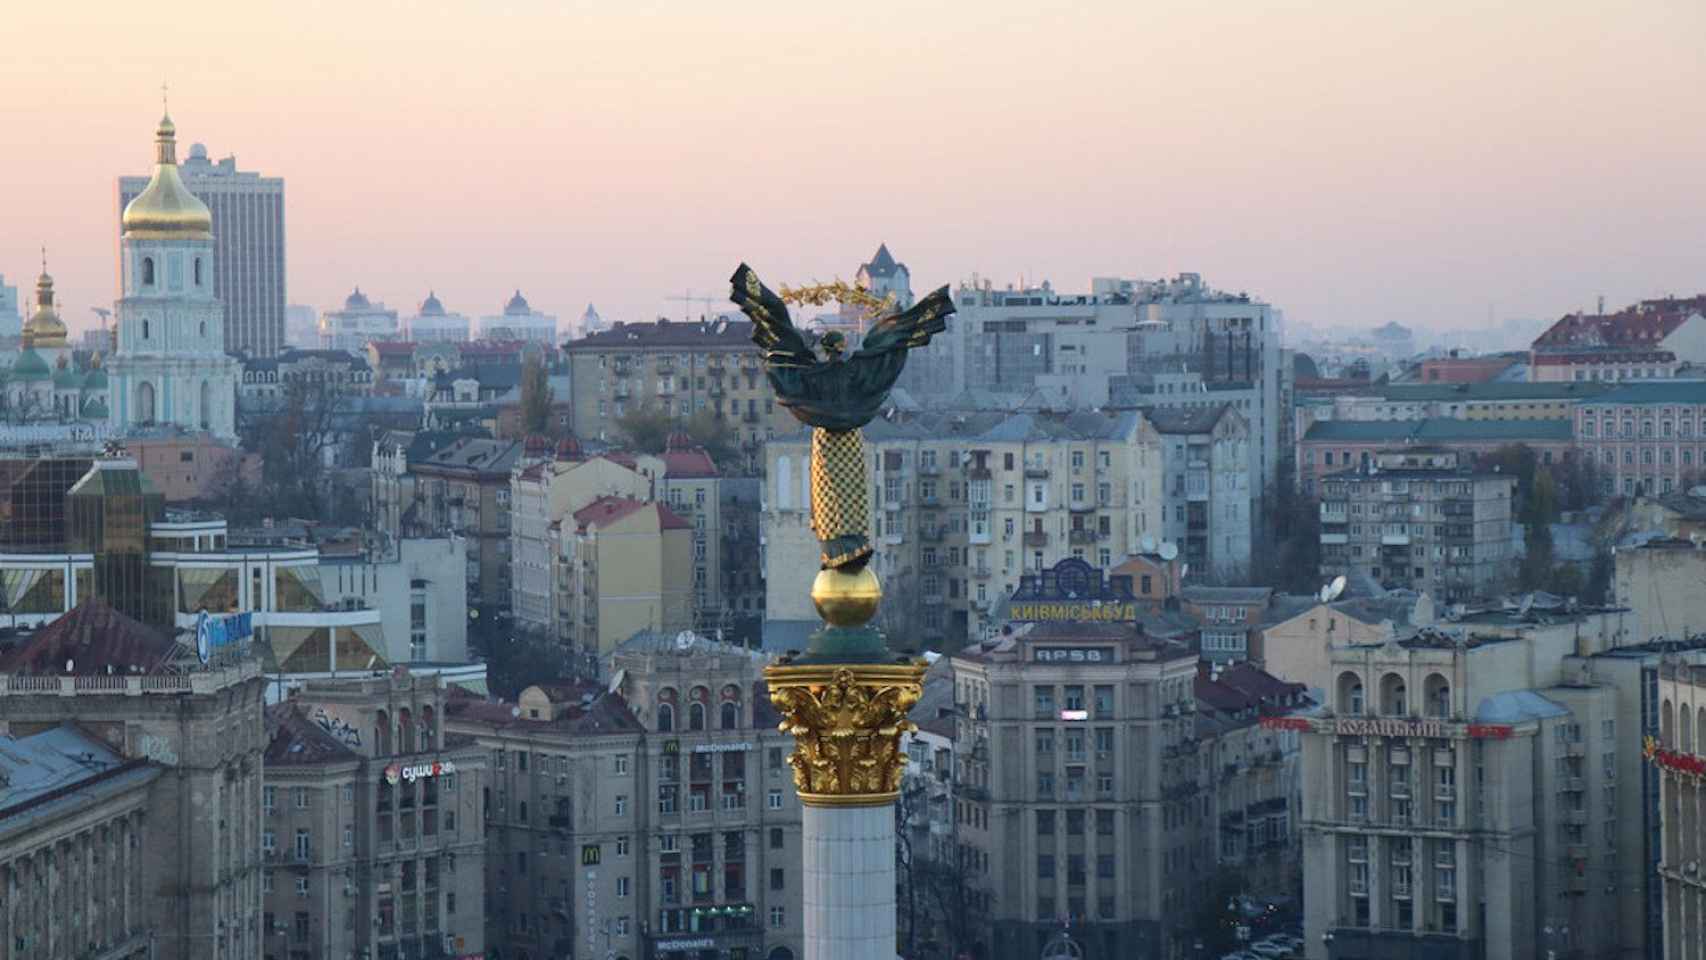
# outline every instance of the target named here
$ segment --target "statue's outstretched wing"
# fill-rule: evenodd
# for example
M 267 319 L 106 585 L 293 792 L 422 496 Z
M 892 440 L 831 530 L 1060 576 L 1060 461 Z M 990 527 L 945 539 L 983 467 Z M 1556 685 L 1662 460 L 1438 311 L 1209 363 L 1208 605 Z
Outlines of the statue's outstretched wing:
M 954 313 L 955 309 L 947 287 L 943 285 L 907 310 L 878 320 L 865 335 L 861 347 L 855 355 L 874 356 L 895 350 L 920 347 L 928 343 L 932 336 L 946 330 L 946 317 Z
M 798 330 L 793 326 L 786 306 L 777 295 L 761 283 L 752 269 L 743 262 L 731 278 L 731 299 L 754 323 L 752 340 L 763 350 L 766 364 L 772 367 L 811 367 L 817 364 L 817 359 Z

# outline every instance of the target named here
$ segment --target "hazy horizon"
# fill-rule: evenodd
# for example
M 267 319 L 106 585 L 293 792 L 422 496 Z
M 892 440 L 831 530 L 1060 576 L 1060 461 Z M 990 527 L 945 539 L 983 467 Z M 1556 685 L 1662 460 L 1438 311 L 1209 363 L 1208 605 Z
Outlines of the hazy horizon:
M 1079 4 L 1068 14 L 1002 0 L 963 7 L 864 2 L 850 13 L 765 2 L 723 14 L 685 5 L 544 3 L 258 3 L 240 9 L 193 0 L 169 11 L 112 4 L 31 5 L 13 13 L 15 56 L 0 64 L 15 116 L 0 166 L 11 184 L 0 271 L 29 300 L 44 243 L 68 323 L 81 329 L 114 297 L 117 177 L 149 171 L 161 80 L 168 82 L 180 140 L 287 183 L 289 302 L 332 308 L 356 285 L 407 316 L 431 287 L 450 310 L 495 314 L 514 288 L 567 323 L 593 302 L 608 320 L 682 316 L 681 293 L 722 298 L 733 265 L 744 259 L 773 281 L 851 276 L 881 241 L 912 269 L 917 291 L 981 274 L 997 283 L 1048 280 L 1065 293 L 1087 289 L 1090 276 L 1160 277 L 1193 270 L 1221 289 L 1250 291 L 1309 327 L 1372 326 L 1391 320 L 1423 329 L 1473 329 L 1494 322 L 1706 289 L 1706 66 L 1695 45 L 1706 32 L 1706 4 L 1521 3 L 1489 10 L 1474 4 L 1266 3 L 1206 11 L 1191 3 Z

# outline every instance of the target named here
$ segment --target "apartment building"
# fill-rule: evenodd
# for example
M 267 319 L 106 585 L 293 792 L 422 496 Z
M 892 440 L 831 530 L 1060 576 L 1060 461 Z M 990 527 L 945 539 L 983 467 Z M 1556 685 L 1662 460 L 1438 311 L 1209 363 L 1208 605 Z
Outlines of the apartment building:
M 1542 464 L 1564 463 L 1575 455 L 1574 429 L 1568 419 L 1506 420 L 1466 420 L 1447 418 L 1428 418 L 1419 420 L 1339 421 L 1317 421 L 1299 434 L 1296 463 L 1299 488 L 1306 496 L 1318 496 L 1320 485 L 1328 475 L 1350 469 L 1365 469 L 1380 452 L 1401 447 L 1445 448 L 1456 452 L 1463 464 L 1512 444 L 1531 447 Z
M 1383 420 L 1410 421 L 1437 418 L 1465 420 L 1553 420 L 1573 418 L 1575 404 L 1614 389 L 1615 385 L 1598 381 L 1572 382 L 1501 381 L 1476 383 L 1403 383 L 1371 384 L 1365 394 L 1314 395 L 1307 398 L 1297 406 L 1295 421 L 1299 433 L 1305 433 L 1314 422 Z
M 1299 825 L 1301 813 L 1301 741 L 1296 731 L 1274 725 L 1273 720 L 1312 707 L 1303 685 L 1285 682 L 1248 663 L 1223 667 L 1201 661 L 1193 688 L 1203 791 L 1207 806 L 1207 827 L 1212 828 L 1213 860 L 1221 869 L 1237 871 L 1247 892 L 1268 895 L 1295 895 L 1302 865 Z
M 1662 940 L 1666 959 L 1699 960 L 1706 956 L 1706 879 L 1699 863 L 1706 850 L 1706 824 L 1700 816 L 1702 778 L 1706 776 L 1706 746 L 1699 741 L 1706 729 L 1706 667 L 1672 661 L 1659 669 L 1658 694 L 1661 701 L 1660 735 L 1647 738 L 1644 754 L 1660 780 L 1661 840 L 1656 884 L 1662 889 Z
M 97 956 L 140 960 L 150 955 L 149 933 L 154 918 L 145 911 L 144 821 L 150 787 L 166 768 L 142 758 L 131 759 L 71 724 L 20 736 L 0 734 L 0 889 L 5 891 L 8 908 L 0 941 L 0 958 Z
M 459 536 L 466 540 L 467 586 L 468 602 L 488 615 L 508 608 L 511 602 L 510 522 L 511 473 L 524 448 L 521 442 L 462 437 L 408 465 L 413 484 L 375 485 L 375 497 L 412 494 L 413 500 L 403 505 L 380 500 L 375 504 L 378 515 L 397 514 L 402 536 L 424 538 Z
M 789 960 L 802 955 L 800 809 L 786 762 L 792 739 L 778 731 L 761 683 L 763 659 L 750 651 L 706 639 L 646 633 L 621 646 L 607 661 L 610 683 L 529 687 L 513 706 L 462 698 L 450 704 L 450 729 L 470 735 L 491 755 L 495 778 L 488 800 L 488 944 L 509 956 L 584 955 L 681 960 L 745 957 L 749 960 Z
M 642 631 L 663 631 L 672 635 L 692 628 L 697 620 L 694 564 L 696 547 L 693 526 L 662 503 L 619 497 L 601 497 L 564 518 L 556 528 L 552 548 L 555 600 L 552 616 L 561 642 L 590 657 L 606 654 Z
M 877 545 L 876 570 L 889 584 L 916 584 L 917 599 L 889 597 L 884 608 L 918 611 L 907 622 L 925 641 L 984 636 L 999 626 L 994 607 L 1017 587 L 1022 576 L 1074 556 L 1104 570 L 1141 549 L 1142 538 L 1162 535 L 1162 444 L 1152 425 L 1137 411 L 1104 414 L 1085 411 L 1067 414 L 924 414 L 904 419 L 874 421 L 864 429 L 867 467 L 873 477 L 872 540 Z M 799 433 L 768 443 L 762 545 L 766 574 L 766 617 L 770 620 L 815 621 L 809 602 L 809 584 L 818 567 L 818 545 L 809 527 L 809 437 Z
M 588 440 L 615 441 L 621 439 L 618 420 L 628 412 L 645 408 L 660 409 L 682 419 L 706 411 L 731 426 L 751 467 L 756 467 L 762 443 L 774 433 L 796 431 L 800 424 L 777 403 L 761 368 L 750 321 L 721 317 L 701 322 L 676 322 L 661 318 L 653 324 L 616 322 L 611 328 L 568 342 L 564 348 L 569 361 L 574 435 Z
M 83 790 L 53 789 L 28 801 L 24 816 L 39 833 L 0 833 L 0 856 L 7 860 L 6 910 L 12 927 L 0 948 L 8 958 L 138 954 L 197 960 L 262 955 L 261 769 L 263 692 L 260 665 L 252 656 L 233 657 L 209 666 L 165 634 L 92 599 L 0 651 L 0 734 L 21 741 L 71 725 L 103 746 L 65 768 L 91 772 Z M 99 908 L 80 914 L 71 904 L 99 899 Z M 145 793 L 139 805 L 129 798 L 132 784 Z M 32 835 L 44 845 L 10 846 Z M 126 890 L 110 885 L 128 876 L 135 884 Z M 101 942 L 113 953 L 95 953 Z
M 1599 659 L 1616 652 L 1626 630 L 1618 611 L 1567 611 L 1560 608 L 1540 617 L 1497 610 L 1414 628 L 1394 640 L 1331 647 L 1326 704 L 1316 715 L 1272 722 L 1303 735 L 1303 848 L 1312 896 L 1306 900 L 1306 947 L 1310 957 L 1406 958 L 1422 950 L 1439 957 L 1643 956 L 1639 906 L 1645 873 L 1635 786 L 1623 768 L 1632 765 L 1617 731 L 1641 729 L 1638 684 L 1602 679 Z M 1623 911 L 1635 906 L 1635 925 Z
M 1260 646 L 1255 634 L 1268 612 L 1274 590 L 1264 587 L 1212 586 L 1190 585 L 1183 588 L 1179 594 L 1181 612 L 1202 624 L 1200 650 L 1203 660 L 1219 663 L 1232 663 L 1255 658 Z
M 1185 644 L 1148 637 L 1134 624 L 1111 622 L 1042 622 L 972 646 L 952 656 L 960 721 L 955 752 L 959 762 L 956 817 L 968 883 L 983 895 L 993 932 L 985 955 L 995 960 L 1035 957 L 1064 924 L 1091 955 L 1164 955 L 1188 945 L 1182 926 L 1196 907 L 1206 869 L 1214 863 L 1201 798 L 1195 701 L 1196 653 Z
M 1641 301 L 1612 314 L 1566 314 L 1532 342 L 1529 361 L 1530 379 L 1537 381 L 1617 381 L 1673 377 L 1682 364 L 1699 364 L 1706 360 L 1706 295 L 1689 298 L 1665 298 Z
M 446 692 L 441 678 L 398 674 L 386 677 L 310 682 L 266 712 L 265 786 L 261 789 L 263 880 L 263 956 L 277 960 L 366 955 L 382 959 L 477 954 L 484 950 L 485 839 L 479 802 L 485 783 L 487 754 L 465 738 L 447 737 L 442 729 Z
M 1163 522 L 1160 538 L 1177 545 L 1184 561 L 1200 575 L 1236 582 L 1249 573 L 1251 561 L 1252 498 L 1261 492 L 1253 491 L 1249 423 L 1227 404 L 1198 408 L 1150 408 L 1143 412 L 1159 435 L 1163 468 Z
M 1689 489 L 1706 473 L 1706 380 L 1675 380 L 1667 382 L 1629 383 L 1577 405 L 1574 414 L 1575 443 L 1582 456 L 1597 464 L 1605 494 L 1627 496 L 1637 495 L 1658 496 Z
M 1369 465 L 1328 475 L 1321 483 L 1321 573 L 1324 578 L 1365 572 L 1383 585 L 1425 592 L 1437 600 L 1462 600 L 1497 594 L 1512 574 L 1512 499 L 1515 481 L 1506 474 L 1472 471 L 1457 451 L 1426 446 L 1377 453 Z
M 900 383 L 914 398 L 939 400 L 979 391 L 1024 395 L 1036 392 L 1056 409 L 1188 405 L 1210 401 L 1208 394 L 1228 391 L 1217 400 L 1232 403 L 1252 425 L 1252 463 L 1258 491 L 1274 479 L 1279 457 L 1280 421 L 1290 412 L 1280 407 L 1279 312 L 1246 294 L 1214 290 L 1193 272 L 1165 280 L 1094 278 L 1088 294 L 1062 294 L 1049 285 L 999 290 L 975 278 L 954 292 L 957 314 L 948 331 L 912 354 Z M 1116 396 L 1120 390 L 1137 390 L 1144 397 Z

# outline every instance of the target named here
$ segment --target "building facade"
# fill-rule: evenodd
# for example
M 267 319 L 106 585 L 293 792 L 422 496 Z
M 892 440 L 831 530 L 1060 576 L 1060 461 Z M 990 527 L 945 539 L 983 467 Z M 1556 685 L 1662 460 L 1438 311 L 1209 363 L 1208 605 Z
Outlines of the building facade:
M 1198 656 L 1185 644 L 1146 637 L 1134 625 L 1114 623 L 1042 623 L 970 647 L 953 656 L 957 701 L 962 705 L 955 753 L 959 763 L 957 801 L 958 842 L 965 845 L 965 883 L 984 893 L 991 938 L 983 955 L 999 960 L 1035 957 L 1065 924 L 1090 955 L 1165 955 L 1180 947 L 1213 852 L 1206 848 L 1193 688 Z
M 7 915 L 32 923 L 45 918 L 47 928 L 9 930 L 4 947 L 9 957 L 83 956 L 104 940 L 115 957 L 132 953 L 200 960 L 262 955 L 261 887 L 262 683 L 259 662 L 243 656 L 207 667 L 161 633 L 92 600 L 0 654 L 0 734 L 22 740 L 70 725 L 103 744 L 113 771 L 158 768 L 134 814 L 117 816 L 129 801 L 107 793 L 103 783 L 119 787 L 119 775 L 100 780 L 74 802 L 36 808 L 74 818 L 73 806 L 96 818 L 54 843 L 30 847 L 24 860 L 12 859 L 6 892 Z M 99 895 L 100 886 L 136 876 L 131 857 L 140 863 L 141 880 L 129 891 L 108 886 L 102 909 L 79 915 L 74 905 Z M 40 826 L 72 827 L 71 820 L 50 818 Z M 20 947 L 16 937 L 44 937 Z
M 485 340 L 516 341 L 543 346 L 549 352 L 554 352 L 559 342 L 556 316 L 535 311 L 517 289 L 505 305 L 502 314 L 483 316 L 480 323 L 480 338 Z
M 377 511 L 382 515 L 396 511 L 404 537 L 440 538 L 455 535 L 466 540 L 467 601 L 486 616 L 511 604 L 510 521 L 511 473 L 522 452 L 521 442 L 465 438 L 457 440 L 410 464 L 413 484 L 377 487 L 375 496 L 412 493 L 412 501 L 398 509 L 385 502 Z
M 1706 877 L 1701 876 L 1700 859 L 1706 834 L 1706 820 L 1702 819 L 1702 780 L 1706 778 L 1706 751 L 1699 739 L 1706 727 L 1706 667 L 1673 662 L 1661 667 L 1657 692 L 1661 699 L 1660 736 L 1648 740 L 1645 755 L 1661 780 L 1661 813 L 1662 835 L 1657 882 L 1662 891 L 1664 957 L 1679 960 L 1699 960 L 1706 955 Z
M 1691 488 L 1706 472 L 1706 381 L 1675 380 L 1667 382 L 1631 383 L 1578 404 L 1574 412 L 1575 441 L 1582 455 L 1597 465 L 1604 493 L 1611 496 L 1662 495 Z
M 369 342 L 400 339 L 401 334 L 397 310 L 387 309 L 382 302 L 372 302 L 357 286 L 346 299 L 341 309 L 325 311 L 318 322 L 320 349 L 341 351 L 358 357 L 366 354 Z
M 1569 314 L 1561 318 L 1532 342 L 1529 362 L 1530 378 L 1537 381 L 1617 381 L 1673 377 L 1683 364 L 1698 365 L 1706 361 L 1706 295 L 1687 299 L 1670 298 L 1642 301 L 1613 314 Z
M 1456 452 L 1461 463 L 1472 463 L 1475 458 L 1515 444 L 1532 448 L 1541 464 L 1564 463 L 1577 454 L 1573 427 L 1569 419 L 1517 420 L 1466 420 L 1447 418 L 1426 418 L 1418 420 L 1318 421 L 1299 433 L 1296 464 L 1299 489 L 1307 496 L 1316 497 L 1325 476 L 1349 469 L 1366 469 L 1380 453 L 1404 447 L 1441 448 Z
M 1141 549 L 1143 537 L 1161 538 L 1162 452 L 1156 430 L 1135 410 L 1118 413 L 925 415 L 870 423 L 864 430 L 867 469 L 874 474 L 871 542 L 878 544 L 875 569 L 891 583 L 915 584 L 913 598 L 890 592 L 883 609 L 904 618 L 906 633 L 927 640 L 982 636 L 997 628 L 996 605 L 1017 587 L 1022 576 L 1075 557 L 1104 570 Z M 809 437 L 797 434 L 767 444 L 762 548 L 766 573 L 766 619 L 813 621 L 808 588 L 818 566 L 819 547 L 809 525 Z
M 1161 540 L 1177 545 L 1181 556 L 1199 576 L 1239 583 L 1250 572 L 1252 527 L 1251 450 L 1248 422 L 1227 404 L 1193 409 L 1150 408 L 1144 414 L 1159 435 L 1163 471 Z
M 680 323 L 662 319 L 650 324 L 616 322 L 611 328 L 567 343 L 565 350 L 569 359 L 574 434 L 586 440 L 617 441 L 622 439 L 618 421 L 629 412 L 644 409 L 662 410 L 681 420 L 706 410 L 732 428 L 750 467 L 756 467 L 759 449 L 770 435 L 798 430 L 799 422 L 778 405 L 763 375 L 749 320 L 721 318 L 704 322 Z
M 252 356 L 268 356 L 285 347 L 286 249 L 284 179 L 237 169 L 234 155 L 212 162 L 203 144 L 195 143 L 179 169 L 184 187 L 210 211 L 214 242 L 213 255 L 221 267 L 213 277 L 213 294 L 223 306 L 223 342 L 233 351 Z M 148 187 L 150 177 L 122 177 L 118 183 L 118 208 L 121 212 Z
M 672 635 L 692 629 L 698 620 L 693 578 L 693 526 L 661 502 L 604 496 L 565 517 L 557 527 L 552 549 L 555 601 L 552 612 L 558 640 L 586 655 L 605 655 L 641 631 L 654 631 Z
M 434 292 L 429 291 L 429 295 L 419 306 L 415 315 L 405 320 L 404 339 L 417 343 L 426 342 L 467 342 L 471 337 L 471 324 L 469 318 L 459 313 L 447 311 Z
M 209 208 L 190 193 L 179 174 L 176 158 L 175 125 L 164 116 L 156 132 L 156 172 L 139 194 L 124 207 L 120 247 L 121 281 L 115 354 L 105 365 L 110 384 L 110 423 L 115 433 L 161 423 L 208 432 L 225 441 L 236 440 L 235 405 L 240 372 L 238 361 L 227 353 L 225 308 L 217 293 L 216 280 L 220 268 Z
M 261 792 L 264 956 L 277 960 L 368 955 L 377 958 L 466 956 L 484 951 L 485 841 L 481 799 L 487 784 L 486 754 L 467 738 L 443 733 L 446 691 L 440 678 L 399 676 L 309 683 L 266 711 L 266 783 Z
M 1321 481 L 1321 573 L 1324 579 L 1366 571 L 1377 583 L 1424 592 L 1443 602 L 1498 594 L 1511 575 L 1514 479 L 1507 475 L 1469 470 L 1455 451 L 1419 447 L 1378 453 L 1370 467 L 1331 474 Z

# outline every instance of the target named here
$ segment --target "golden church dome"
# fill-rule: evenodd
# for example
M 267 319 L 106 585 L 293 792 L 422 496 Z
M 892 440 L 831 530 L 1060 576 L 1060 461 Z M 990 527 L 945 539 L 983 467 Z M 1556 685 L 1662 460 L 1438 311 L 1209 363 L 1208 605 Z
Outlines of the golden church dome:
M 53 279 L 44 271 L 37 279 L 37 308 L 24 327 L 22 333 L 22 345 L 26 348 L 42 347 L 47 348 L 61 348 L 67 345 L 68 332 L 54 305 Z
M 211 214 L 208 207 L 191 193 L 181 180 L 175 157 L 175 126 L 167 114 L 161 119 L 156 138 L 157 155 L 155 171 L 146 188 L 126 206 L 122 218 L 123 235 L 128 238 L 149 239 L 182 239 L 211 240 Z

